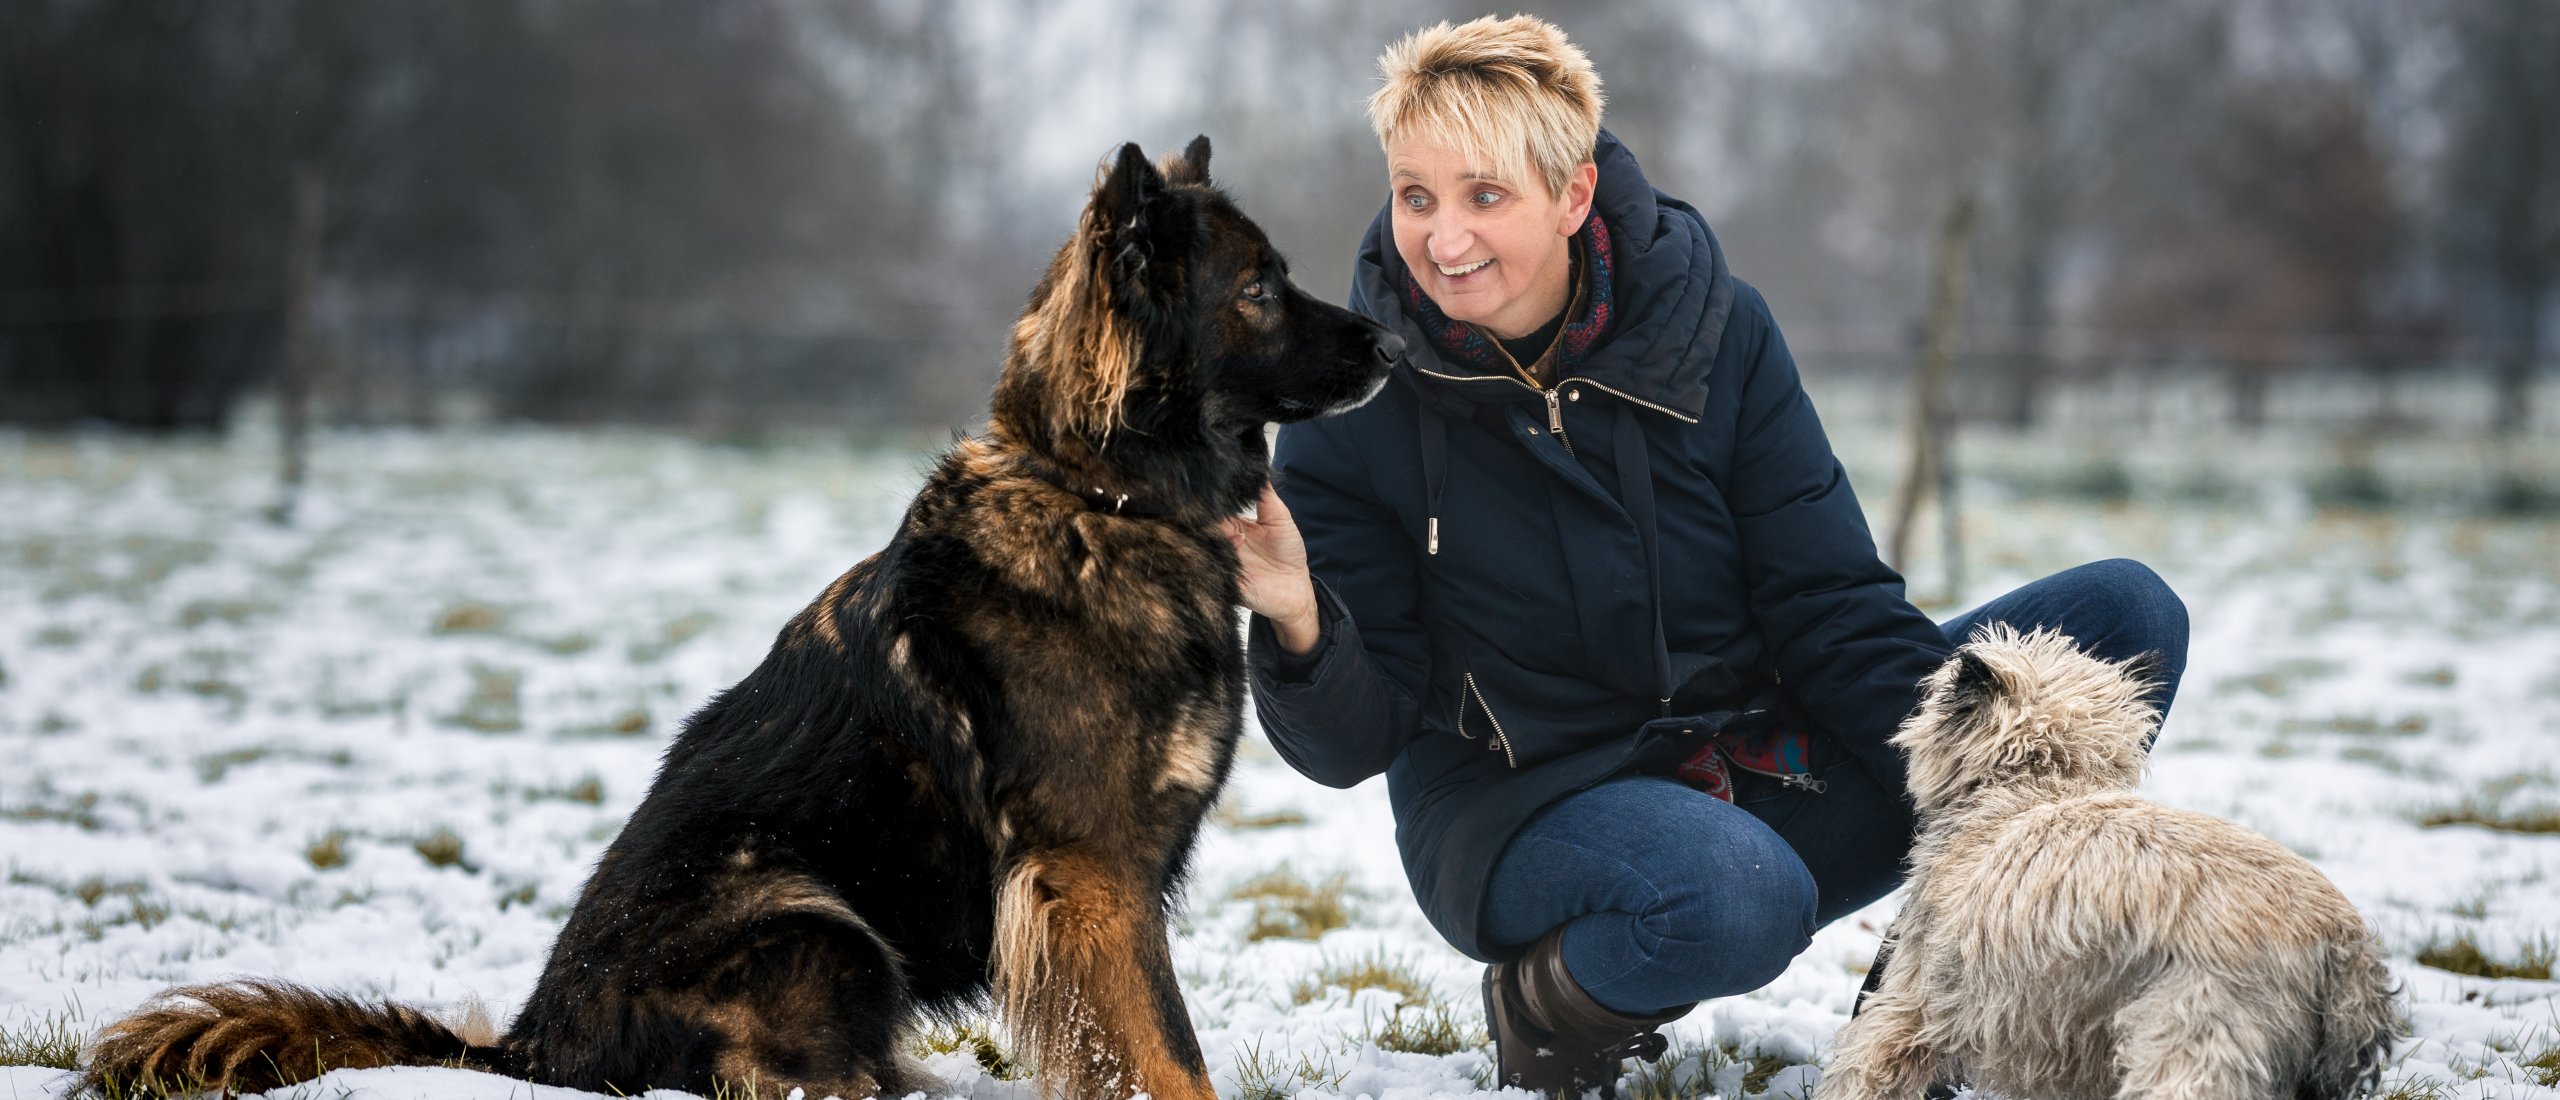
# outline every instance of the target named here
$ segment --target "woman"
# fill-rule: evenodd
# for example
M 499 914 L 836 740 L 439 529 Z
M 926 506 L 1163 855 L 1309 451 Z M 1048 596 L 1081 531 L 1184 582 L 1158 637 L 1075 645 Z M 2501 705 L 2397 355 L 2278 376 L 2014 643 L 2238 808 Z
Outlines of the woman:
M 1735 277 L 1698 211 L 1648 185 L 1630 152 L 1600 127 L 1599 77 L 1552 24 L 1521 17 L 1432 27 L 1390 47 L 1370 115 L 1385 152 L 1390 195 L 1360 252 L 1352 306 L 1404 335 L 1411 355 L 1379 398 L 1349 415 L 1283 428 L 1257 517 L 1232 524 L 1245 574 L 1256 710 L 1273 745 L 1304 775 L 1341 788 L 1386 773 L 1405 868 L 1429 920 L 1460 951 L 1489 962 L 1484 993 L 1503 1083 L 1558 1093 L 1611 1084 L 1625 1054 L 1659 1054 L 1658 1028 L 1702 999 L 1746 992 L 1774 979 L 1820 927 L 1893 889 L 1913 832 L 1899 753 L 1884 742 L 1918 700 L 1917 682 L 1979 623 L 2054 626 L 2108 658 L 2159 652 L 2165 710 L 2184 664 L 2185 610 L 2156 575 L 2131 561 L 2098 562 L 2033 584 L 1941 626 L 1912 608 L 1875 546 L 1761 296 Z

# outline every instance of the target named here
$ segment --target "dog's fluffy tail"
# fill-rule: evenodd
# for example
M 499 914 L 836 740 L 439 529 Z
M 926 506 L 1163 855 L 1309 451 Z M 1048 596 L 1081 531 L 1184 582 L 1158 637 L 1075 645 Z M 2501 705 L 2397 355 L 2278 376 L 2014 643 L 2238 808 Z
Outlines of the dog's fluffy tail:
M 2363 1095 L 2376 1087 L 2393 1047 L 2410 1034 L 2396 1004 L 2396 989 L 2369 936 L 2331 942 L 2321 1003 L 2320 1034 L 2296 1096 L 2298 1100 L 2346 1100 Z
M 498 1043 L 484 1023 L 464 1025 L 477 1043 L 422 1010 L 393 1003 L 368 1003 L 279 981 L 245 980 L 167 990 L 141 1009 L 109 1026 L 93 1044 L 80 1090 L 92 1095 L 113 1096 L 218 1090 L 224 1094 L 262 1093 L 337 1069 L 403 1065 L 451 1065 L 523 1077 L 522 1059 Z

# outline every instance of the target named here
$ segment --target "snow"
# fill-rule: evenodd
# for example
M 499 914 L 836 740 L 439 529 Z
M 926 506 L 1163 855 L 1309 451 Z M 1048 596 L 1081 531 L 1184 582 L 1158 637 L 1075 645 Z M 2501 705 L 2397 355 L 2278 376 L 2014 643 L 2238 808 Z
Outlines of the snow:
M 529 992 L 568 900 L 647 784 L 665 738 L 692 706 L 754 665 L 785 618 L 888 535 L 927 459 L 923 450 L 811 441 L 744 450 L 649 434 L 519 431 L 460 436 L 389 432 L 323 434 L 299 526 L 265 524 L 272 472 L 258 435 L 175 440 L 0 434 L 0 977 L 0 1029 L 67 1017 L 90 1030 L 169 984 L 265 974 L 452 1011 L 477 996 L 502 1018 Z M 2338 511 L 2289 495 L 2111 503 L 1969 494 L 1975 600 L 2086 559 L 2128 555 L 2156 567 L 2187 600 L 2196 628 L 2189 673 L 2146 789 L 2164 802 L 2231 817 L 2302 852 L 2338 883 L 2382 934 L 2418 1034 L 2385 1079 L 2414 1096 L 2560 1098 L 2519 1061 L 2560 1045 L 2560 982 L 2469 978 L 2417 964 L 2418 950 L 2463 934 L 2504 963 L 2560 942 L 2560 836 L 2417 824 L 2421 815 L 2464 805 L 2512 814 L 2560 808 L 2560 520 Z M 1300 989 L 1319 967 L 1378 957 L 1405 966 L 1463 1028 L 1478 1029 L 1477 968 L 1437 940 L 1404 886 L 1381 782 L 1337 792 L 1296 776 L 1256 739 L 1245 745 L 1229 796 L 1237 820 L 1292 810 L 1304 824 L 1207 829 L 1173 949 L 1213 1079 L 1226 1100 L 1411 1100 L 1478 1092 L 1489 1071 L 1481 1047 L 1439 1056 L 1383 1049 L 1367 1037 L 1428 1012 L 1385 990 Z M 1768 989 L 1706 1005 L 1672 1027 L 1680 1094 L 1741 1095 L 1745 1056 L 1777 1070 L 1752 1095 L 1794 1096 L 1808 1088 L 1895 904 L 1891 899 L 1833 925 Z M 1307 882 L 1344 875 L 1350 923 L 1315 940 L 1245 938 L 1255 907 L 1234 888 L 1285 866 Z M 457 1069 L 341 1070 L 292 1094 L 370 1098 L 572 1095 Z M 1034 1100 L 1030 1082 L 994 1079 L 963 1052 L 927 1059 L 959 1096 Z M 0 1097 L 59 1097 L 70 1079 L 58 1069 L 0 1067 Z M 459 859 L 437 866 L 418 847 L 441 830 L 460 840 Z

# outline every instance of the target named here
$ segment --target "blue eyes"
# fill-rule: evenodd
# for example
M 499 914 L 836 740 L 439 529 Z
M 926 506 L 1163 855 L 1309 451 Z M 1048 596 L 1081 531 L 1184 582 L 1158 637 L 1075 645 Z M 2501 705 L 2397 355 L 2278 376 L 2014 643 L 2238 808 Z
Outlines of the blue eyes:
M 1478 209 L 1488 209 L 1502 201 L 1504 196 L 1499 192 L 1487 189 L 1474 192 L 1470 197 L 1471 203 Z M 1419 193 L 1414 193 L 1403 196 L 1403 202 L 1409 212 L 1418 213 L 1425 211 L 1431 205 L 1429 196 Z

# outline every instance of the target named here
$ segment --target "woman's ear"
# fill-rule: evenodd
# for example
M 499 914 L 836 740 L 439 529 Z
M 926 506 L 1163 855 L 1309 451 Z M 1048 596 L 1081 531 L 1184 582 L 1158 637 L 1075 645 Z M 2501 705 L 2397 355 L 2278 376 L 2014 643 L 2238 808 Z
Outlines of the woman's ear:
M 1569 174 L 1563 195 L 1564 207 L 1558 230 L 1559 236 L 1570 236 L 1579 231 L 1587 219 L 1594 200 L 1597 171 L 1595 162 L 1585 161 Z

